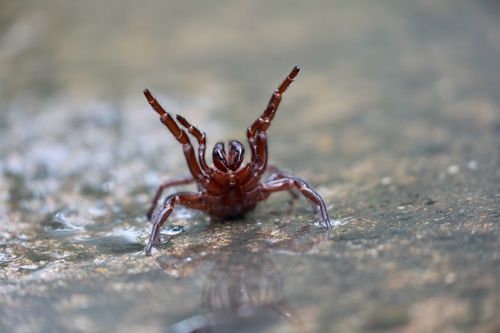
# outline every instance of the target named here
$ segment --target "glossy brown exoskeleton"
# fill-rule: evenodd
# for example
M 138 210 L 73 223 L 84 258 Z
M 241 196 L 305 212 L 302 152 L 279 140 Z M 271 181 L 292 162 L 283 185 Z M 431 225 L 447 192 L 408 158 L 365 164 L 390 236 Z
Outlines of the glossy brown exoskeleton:
M 214 167 L 209 167 L 205 160 L 205 154 L 206 134 L 192 125 L 180 115 L 176 115 L 176 120 L 198 141 L 198 158 L 187 134 L 165 110 L 147 89 L 143 92 L 151 106 L 160 116 L 161 121 L 182 145 L 184 153 L 191 175 L 187 177 L 170 180 L 160 185 L 153 199 L 151 207 L 147 215 L 149 220 L 153 221 L 153 228 L 145 251 L 148 256 L 153 246 L 160 243 L 160 229 L 177 204 L 207 212 L 211 216 L 226 218 L 238 217 L 255 208 L 258 202 L 265 200 L 273 192 L 287 190 L 295 197 L 294 189 L 298 190 L 304 196 L 319 210 L 322 224 L 327 228 L 332 227 L 325 204 L 320 195 L 309 186 L 307 182 L 297 177 L 281 171 L 275 167 L 268 166 L 267 131 L 275 115 L 283 94 L 298 74 L 300 69 L 296 66 L 273 94 L 264 112 L 247 130 L 247 137 L 251 155 L 250 160 L 246 165 L 242 166 L 245 150 L 243 144 L 236 140 L 229 141 L 227 154 L 223 142 L 218 143 L 214 146 L 212 155 Z M 199 192 L 182 192 L 170 195 L 165 198 L 160 206 L 156 209 L 157 203 L 164 189 L 173 186 L 190 184 L 195 182 L 198 186 Z M 260 179 L 267 170 L 272 174 L 264 181 Z

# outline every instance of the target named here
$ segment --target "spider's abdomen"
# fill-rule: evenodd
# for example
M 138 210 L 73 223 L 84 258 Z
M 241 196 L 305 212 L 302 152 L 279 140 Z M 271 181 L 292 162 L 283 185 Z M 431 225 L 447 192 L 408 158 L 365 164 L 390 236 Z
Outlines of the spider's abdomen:
M 256 202 L 250 204 L 244 203 L 246 204 L 231 206 L 232 207 L 226 206 L 213 206 L 209 208 L 208 215 L 218 217 L 220 218 L 229 219 L 241 217 L 246 213 L 254 209 L 256 205 Z
M 253 210 L 258 202 L 258 198 L 244 193 L 238 184 L 227 186 L 223 194 L 219 196 L 208 198 L 208 211 L 209 215 L 224 218 L 234 218 L 242 216 L 249 211 Z

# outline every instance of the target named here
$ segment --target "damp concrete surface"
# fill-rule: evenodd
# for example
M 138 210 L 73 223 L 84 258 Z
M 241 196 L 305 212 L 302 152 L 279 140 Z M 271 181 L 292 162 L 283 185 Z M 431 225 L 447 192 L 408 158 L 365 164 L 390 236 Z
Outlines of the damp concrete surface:
M 451 1 L 269 2 L 116 1 L 2 1 L 0 13 L 0 332 L 446 332 L 500 332 L 500 185 L 500 7 L 495 1 Z M 151 227 L 145 216 L 157 187 L 163 180 L 188 174 L 181 148 L 144 99 L 141 91 L 148 87 L 170 112 L 181 114 L 208 134 L 208 155 L 217 140 L 237 139 L 246 143 L 245 128 L 261 114 L 270 95 L 296 63 L 303 69 L 285 95 L 268 134 L 270 162 L 307 180 L 325 200 L 335 228 L 326 233 L 306 200 L 291 201 L 288 193 L 276 194 L 239 220 L 215 221 L 202 212 L 177 207 L 162 230 L 162 244 L 147 258 L 143 252 Z M 170 189 L 167 193 L 197 188 L 188 186 Z

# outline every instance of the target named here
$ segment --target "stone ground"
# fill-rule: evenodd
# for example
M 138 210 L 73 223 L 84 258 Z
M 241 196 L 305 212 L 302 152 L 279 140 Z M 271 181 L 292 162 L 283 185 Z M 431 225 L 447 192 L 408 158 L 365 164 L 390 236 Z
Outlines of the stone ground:
M 69 2 L 47 0 L 2 2 L 0 14 L 0 332 L 191 332 L 211 329 L 215 332 L 500 332 L 500 230 L 500 7 L 495 1 L 361 1 L 354 4 L 325 2 L 216 2 L 210 5 L 186 1 L 148 1 Z M 295 63 L 303 66 L 296 83 L 288 90 L 269 133 L 272 162 L 310 181 L 324 198 L 338 226 L 326 234 L 304 199 L 291 204 L 288 195 L 276 195 L 240 221 L 211 221 L 202 213 L 180 208 L 168 220 L 185 231 L 175 236 L 166 227 L 162 244 L 149 259 L 142 252 L 150 227 L 144 216 L 157 185 L 161 180 L 187 173 L 181 148 L 163 127 L 142 96 L 142 90 L 148 86 L 173 113 L 181 113 L 208 133 L 209 147 L 219 139 L 244 139 L 245 128 L 261 113 L 271 93 Z

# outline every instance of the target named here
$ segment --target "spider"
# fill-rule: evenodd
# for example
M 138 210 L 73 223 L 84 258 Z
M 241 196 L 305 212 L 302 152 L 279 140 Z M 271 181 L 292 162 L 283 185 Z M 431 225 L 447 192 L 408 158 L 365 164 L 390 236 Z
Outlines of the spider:
M 182 147 L 190 172 L 190 176 L 172 179 L 160 184 L 152 201 L 147 217 L 154 224 L 145 251 L 146 256 L 151 254 L 152 246 L 160 244 L 160 229 L 177 204 L 207 212 L 210 216 L 222 218 L 237 218 L 254 209 L 258 203 L 269 197 L 271 193 L 286 190 L 296 199 L 297 195 L 293 190 L 298 190 L 313 206 L 320 214 L 322 224 L 328 229 L 332 228 L 325 203 L 321 197 L 307 182 L 300 178 L 281 171 L 277 167 L 268 165 L 267 136 L 267 131 L 275 115 L 283 94 L 294 80 L 301 69 L 296 65 L 271 97 L 266 109 L 247 129 L 247 137 L 250 150 L 250 161 L 242 167 L 245 149 L 242 143 L 236 140 L 229 140 L 227 154 L 223 142 L 216 143 L 213 149 L 212 156 L 214 167 L 209 167 L 205 161 L 206 134 L 190 123 L 182 116 L 176 114 L 175 119 L 161 106 L 148 89 L 144 90 L 144 94 L 152 108 L 160 115 L 160 120 L 170 131 Z M 174 186 L 191 184 L 195 182 L 198 187 L 198 192 L 179 192 L 166 197 L 157 210 L 157 202 L 166 188 Z M 183 126 L 198 142 L 198 158 L 195 151 L 186 132 L 179 125 Z M 272 174 L 264 181 L 260 180 L 266 171 Z

